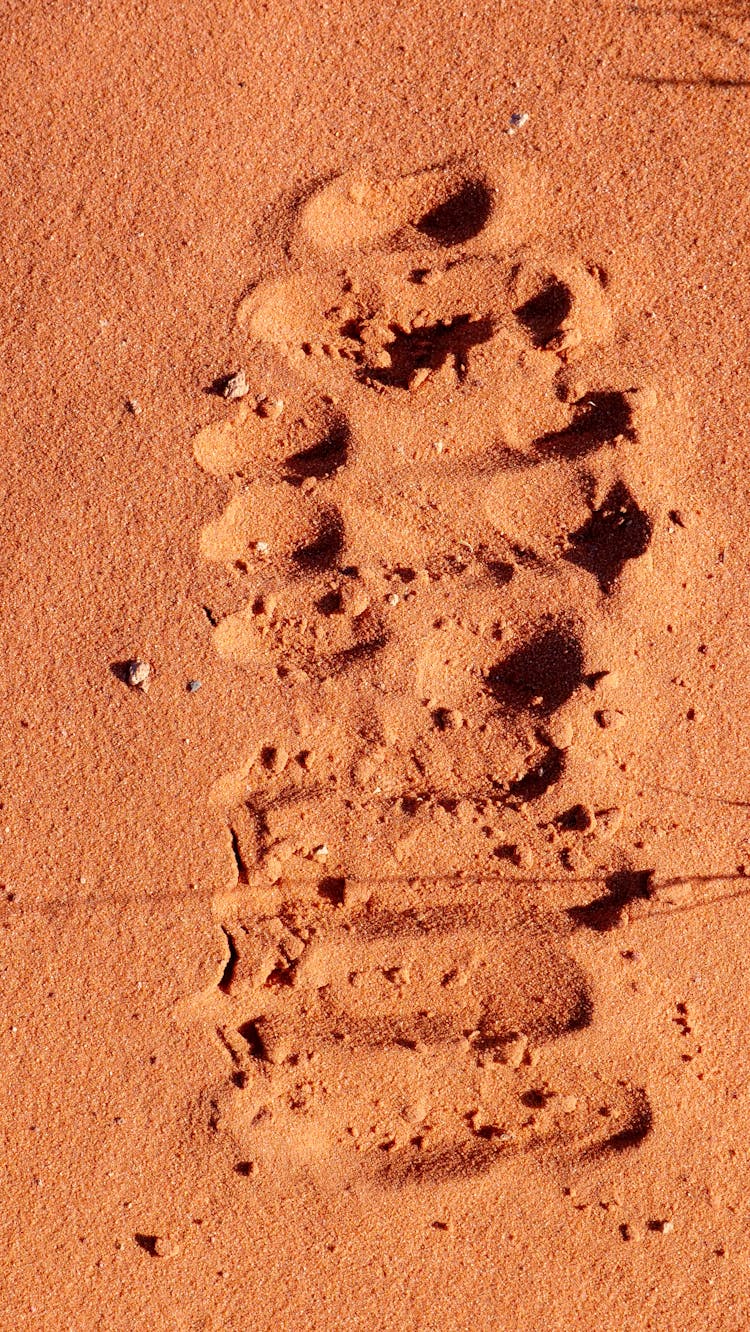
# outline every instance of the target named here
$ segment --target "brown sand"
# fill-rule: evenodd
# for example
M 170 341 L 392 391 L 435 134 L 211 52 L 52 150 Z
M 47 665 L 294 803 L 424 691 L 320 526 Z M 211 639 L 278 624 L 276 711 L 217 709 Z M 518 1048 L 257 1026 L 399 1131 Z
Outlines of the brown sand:
M 744 937 L 750 852 L 747 702 L 747 130 L 750 24 L 745 5 L 571 5 L 196 5 L 9 5 L 4 14 L 3 379 L 2 1078 L 3 1327 L 43 1329 L 603 1329 L 746 1329 L 750 1324 L 747 1216 L 750 987 Z M 232 402 L 205 390 L 242 368 L 248 393 Z M 127 685 L 131 660 L 151 664 L 147 691 Z

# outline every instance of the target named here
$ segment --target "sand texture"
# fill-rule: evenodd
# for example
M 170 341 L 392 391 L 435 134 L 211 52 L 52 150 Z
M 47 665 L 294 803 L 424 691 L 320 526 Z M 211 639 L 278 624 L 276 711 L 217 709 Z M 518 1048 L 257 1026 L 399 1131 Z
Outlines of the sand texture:
M 749 1327 L 750 972 L 747 965 L 750 802 L 747 347 L 750 18 L 746 6 L 570 5 L 160 4 L 9 6 L 3 16 L 2 377 L 3 574 L 0 840 L 3 1327 L 57 1330 L 505 1332 L 742 1332 Z

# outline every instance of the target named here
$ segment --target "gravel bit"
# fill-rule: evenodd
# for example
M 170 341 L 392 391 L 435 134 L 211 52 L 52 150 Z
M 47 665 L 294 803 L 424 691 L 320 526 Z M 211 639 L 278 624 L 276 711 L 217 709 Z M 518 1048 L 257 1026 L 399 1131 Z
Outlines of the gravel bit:
M 245 397 L 249 392 L 249 387 L 244 370 L 241 369 L 226 377 L 221 388 L 221 394 L 222 398 L 228 401 L 234 401 Z
M 125 675 L 126 683 L 130 689 L 139 690 L 144 693 L 148 692 L 150 684 L 151 668 L 150 663 L 136 659 L 132 659 L 126 664 Z

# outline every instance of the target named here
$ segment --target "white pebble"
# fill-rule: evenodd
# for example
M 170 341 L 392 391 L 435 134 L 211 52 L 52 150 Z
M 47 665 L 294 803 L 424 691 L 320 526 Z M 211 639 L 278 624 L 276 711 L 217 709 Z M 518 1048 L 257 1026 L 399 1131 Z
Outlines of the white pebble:
M 221 396 L 228 401 L 232 401 L 240 399 L 248 395 L 249 387 L 244 370 L 241 369 L 226 378 L 221 390 Z
M 137 689 L 144 693 L 148 691 L 150 680 L 151 668 L 149 663 L 144 661 L 134 659 L 127 663 L 126 672 L 126 682 L 129 688 L 133 689 Z

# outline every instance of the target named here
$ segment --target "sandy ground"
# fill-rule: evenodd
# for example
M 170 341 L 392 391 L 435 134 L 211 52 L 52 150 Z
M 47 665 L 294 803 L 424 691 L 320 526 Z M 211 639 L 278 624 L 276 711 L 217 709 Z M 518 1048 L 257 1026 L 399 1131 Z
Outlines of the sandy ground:
M 3 1327 L 39 1329 L 503 1329 L 746 1329 L 750 1321 L 747 1214 L 750 987 L 745 927 L 750 856 L 747 678 L 747 134 L 750 20 L 744 4 L 376 5 L 9 4 L 3 11 L 2 378 L 2 1070 Z M 230 401 L 210 388 L 242 368 L 248 392 Z M 126 662 L 150 663 L 149 690 L 128 687 Z

